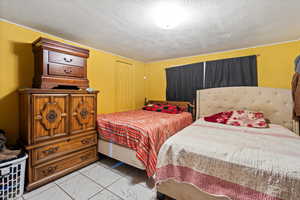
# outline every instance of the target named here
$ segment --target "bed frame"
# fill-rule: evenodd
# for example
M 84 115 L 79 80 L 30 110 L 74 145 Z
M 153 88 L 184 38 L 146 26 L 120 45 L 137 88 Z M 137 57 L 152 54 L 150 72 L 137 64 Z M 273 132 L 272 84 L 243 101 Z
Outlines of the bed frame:
M 266 118 L 270 120 L 272 123 L 281 125 L 291 130 L 296 134 L 299 135 L 299 122 L 292 119 L 293 106 L 291 90 L 287 89 L 257 87 L 225 87 L 223 88 L 218 88 L 199 90 L 197 91 L 196 112 L 196 118 L 198 119 L 204 116 L 224 111 L 245 109 L 263 112 Z M 185 183 L 179 183 L 173 180 L 169 180 L 162 183 L 157 186 L 158 194 L 158 199 L 164 199 L 166 195 L 177 200 L 228 200 L 228 198 L 223 196 L 215 196 L 202 192 L 195 187 Z
M 118 144 L 112 143 L 105 140 L 99 138 L 98 141 L 98 152 L 112 158 L 140 169 L 145 170 L 145 168 L 141 161 L 136 158 L 136 153 L 135 151 L 131 149 Z M 194 119 L 195 114 L 194 107 L 190 102 L 182 101 L 173 101 L 153 100 L 146 100 L 145 98 L 145 104 L 168 104 L 175 105 L 181 107 L 186 107 L 187 110 L 192 113 Z

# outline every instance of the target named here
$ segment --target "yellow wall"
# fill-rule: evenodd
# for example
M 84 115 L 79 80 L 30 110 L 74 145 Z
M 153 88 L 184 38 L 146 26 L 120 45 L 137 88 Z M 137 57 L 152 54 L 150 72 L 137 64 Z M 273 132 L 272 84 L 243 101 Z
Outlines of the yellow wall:
M 31 43 L 39 37 L 41 36 L 64 42 L 63 40 L 55 37 L 28 29 L 12 24 L 6 22 L 0 21 L 0 129 L 5 129 L 10 143 L 14 143 L 14 142 L 18 136 L 18 97 L 17 90 L 20 88 L 31 87 L 34 66 L 33 61 L 33 56 L 31 48 Z M 114 75 L 115 64 L 117 60 L 124 61 L 133 64 L 134 68 L 135 94 L 135 105 L 137 109 L 143 105 L 145 95 L 144 80 L 144 63 L 129 59 L 127 59 L 97 50 L 90 48 L 90 57 L 88 60 L 88 78 L 90 81 L 90 87 L 91 87 L 100 91 L 98 98 L 98 113 L 109 113 L 115 111 L 115 84 Z
M 294 61 L 297 56 L 300 55 L 300 40 L 295 42 L 291 42 L 275 45 L 252 48 L 241 50 L 230 51 L 219 53 L 189 57 L 173 59 L 145 64 L 147 81 L 146 82 L 146 96 L 148 99 L 165 100 L 165 95 L 166 85 L 165 68 L 173 66 L 180 65 L 195 63 L 205 61 L 243 56 L 254 55 L 259 55 L 257 58 L 258 80 L 258 85 L 263 87 L 286 88 L 290 88 L 290 84 L 292 76 L 294 72 Z
M 282 44 L 217 53 L 208 55 L 202 55 L 191 57 L 172 59 L 158 62 L 148 63 L 144 63 L 120 57 L 98 50 L 90 48 L 90 57 L 88 60 L 88 78 L 90 81 L 90 87 L 100 90 L 98 105 L 98 113 L 109 113 L 115 111 L 115 77 L 115 64 L 117 60 L 124 61 L 133 64 L 134 68 L 135 94 L 135 108 L 142 107 L 145 95 L 148 99 L 165 99 L 165 90 L 166 86 L 165 73 L 165 67 L 188 64 L 205 61 L 258 54 L 261 55 L 257 57 L 258 67 L 258 74 L 259 86 L 285 88 L 290 88 L 290 83 L 294 67 L 293 63 L 296 56 L 300 54 L 300 41 Z M 10 143 L 13 143 L 18 136 L 18 99 L 17 90 L 20 88 L 30 87 L 33 75 L 33 55 L 31 51 L 31 43 L 36 39 L 41 36 L 60 41 L 64 41 L 58 38 L 5 22 L 0 21 L 0 129 L 6 129 Z M 147 78 L 145 82 L 143 78 L 145 74 Z

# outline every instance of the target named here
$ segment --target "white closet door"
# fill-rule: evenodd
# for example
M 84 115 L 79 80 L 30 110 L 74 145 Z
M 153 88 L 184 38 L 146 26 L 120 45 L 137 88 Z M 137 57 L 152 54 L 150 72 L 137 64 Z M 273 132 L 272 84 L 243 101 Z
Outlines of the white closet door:
M 116 75 L 116 103 L 116 111 L 119 112 L 125 111 L 134 110 L 134 94 L 135 96 L 134 89 L 134 76 L 133 65 L 131 64 L 120 61 L 116 61 L 116 71 L 115 69 Z

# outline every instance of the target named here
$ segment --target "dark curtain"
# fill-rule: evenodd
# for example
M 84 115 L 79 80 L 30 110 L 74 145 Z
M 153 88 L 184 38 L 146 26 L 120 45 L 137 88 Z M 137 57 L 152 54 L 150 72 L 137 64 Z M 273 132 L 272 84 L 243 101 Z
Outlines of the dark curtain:
M 196 96 L 196 90 L 204 88 L 203 87 L 203 74 L 204 70 L 203 67 L 203 63 L 195 63 L 197 64 L 192 64 L 183 66 L 168 68 L 166 70 L 167 88 L 166 92 L 167 100 L 172 101 L 188 101 L 192 102 L 193 100 Z
M 256 56 L 247 56 L 245 57 L 234 58 L 212 61 L 206 62 L 205 75 L 205 88 L 227 87 L 234 86 L 257 86 L 257 69 Z

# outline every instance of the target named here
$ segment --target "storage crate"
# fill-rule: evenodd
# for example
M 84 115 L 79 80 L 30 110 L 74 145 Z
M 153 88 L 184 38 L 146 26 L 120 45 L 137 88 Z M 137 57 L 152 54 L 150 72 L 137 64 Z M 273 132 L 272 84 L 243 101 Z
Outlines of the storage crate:
M 24 187 L 25 169 L 27 156 L 28 155 L 24 154 L 18 158 L 5 162 L 0 164 L 0 200 L 13 200 L 17 199 L 23 195 Z

